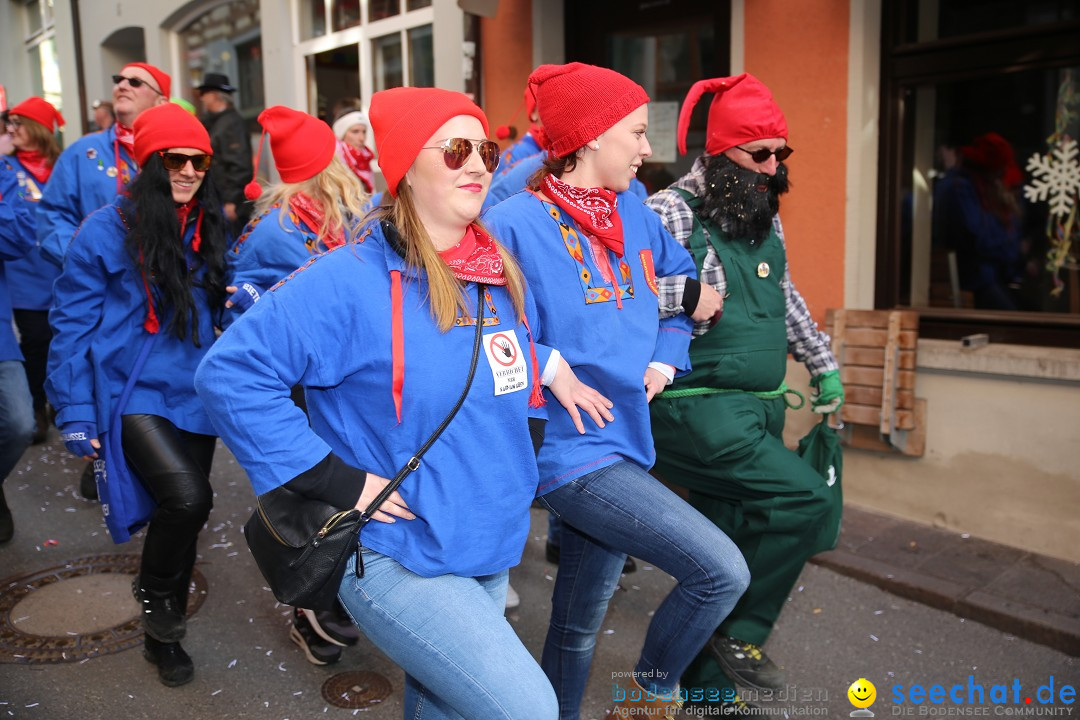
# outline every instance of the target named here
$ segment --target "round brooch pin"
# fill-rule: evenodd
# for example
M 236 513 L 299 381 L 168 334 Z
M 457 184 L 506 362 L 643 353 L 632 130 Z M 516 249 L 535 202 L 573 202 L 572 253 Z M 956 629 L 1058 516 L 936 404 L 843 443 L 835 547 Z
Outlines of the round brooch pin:
M 767 278 L 770 273 L 770 268 L 769 264 L 765 262 L 761 262 L 757 267 L 757 276 L 760 278 Z

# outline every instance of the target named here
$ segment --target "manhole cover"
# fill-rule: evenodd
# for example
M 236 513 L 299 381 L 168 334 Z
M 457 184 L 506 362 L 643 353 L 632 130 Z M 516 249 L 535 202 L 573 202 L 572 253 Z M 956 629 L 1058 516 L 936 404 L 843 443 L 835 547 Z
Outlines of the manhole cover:
M 376 673 L 368 671 L 350 671 L 331 676 L 322 684 L 322 696 L 329 703 L 337 707 L 347 709 L 361 709 L 380 703 L 391 694 L 392 686 L 388 679 Z
M 105 554 L 76 559 L 63 566 L 52 567 L 30 574 L 0 580 L 0 662 L 31 664 L 73 662 L 130 648 L 141 644 L 142 634 L 137 605 L 131 595 L 130 584 L 139 567 L 139 556 L 131 554 Z M 193 573 L 188 615 L 194 614 L 206 599 L 206 580 L 197 569 Z

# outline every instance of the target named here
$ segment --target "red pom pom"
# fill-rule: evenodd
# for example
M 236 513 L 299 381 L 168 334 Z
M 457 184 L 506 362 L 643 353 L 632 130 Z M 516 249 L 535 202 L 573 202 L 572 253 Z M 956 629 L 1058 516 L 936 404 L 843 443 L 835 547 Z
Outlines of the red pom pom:
M 256 181 L 254 180 L 245 185 L 244 190 L 244 194 L 247 199 L 251 201 L 256 201 L 260 196 L 262 192 L 262 186 Z
M 506 140 L 512 136 L 512 128 L 507 125 L 499 125 L 495 130 L 495 136 L 497 140 Z

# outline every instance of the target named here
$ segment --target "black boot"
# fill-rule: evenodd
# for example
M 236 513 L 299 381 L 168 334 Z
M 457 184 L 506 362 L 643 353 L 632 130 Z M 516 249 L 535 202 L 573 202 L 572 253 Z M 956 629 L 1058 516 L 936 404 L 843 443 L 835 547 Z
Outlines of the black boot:
M 12 513 L 7 505 L 2 486 L 0 486 L 0 543 L 5 543 L 11 540 L 13 536 L 14 530 Z
M 175 643 L 184 638 L 186 630 L 186 616 L 184 610 L 186 603 L 179 600 L 176 588 L 177 578 L 158 578 L 140 575 L 133 580 L 132 591 L 136 600 L 140 602 L 142 624 L 146 635 L 162 643 Z M 186 587 L 183 591 L 186 597 Z
M 144 638 L 143 656 L 146 660 L 157 666 L 160 682 L 169 687 L 175 687 L 183 685 L 193 680 L 194 670 L 193 663 L 191 659 L 178 642 L 162 643 L 147 634 Z

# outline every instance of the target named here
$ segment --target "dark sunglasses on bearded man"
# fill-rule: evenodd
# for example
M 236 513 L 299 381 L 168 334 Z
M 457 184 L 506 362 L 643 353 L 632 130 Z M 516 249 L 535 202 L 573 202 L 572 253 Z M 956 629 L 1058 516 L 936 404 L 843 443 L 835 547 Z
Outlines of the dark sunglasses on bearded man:
M 739 146 L 734 146 L 738 149 L 750 155 L 754 162 L 761 164 L 767 161 L 774 154 L 779 162 L 785 161 L 794 151 L 791 147 L 787 146 L 774 150 L 763 148 L 751 151 Z

